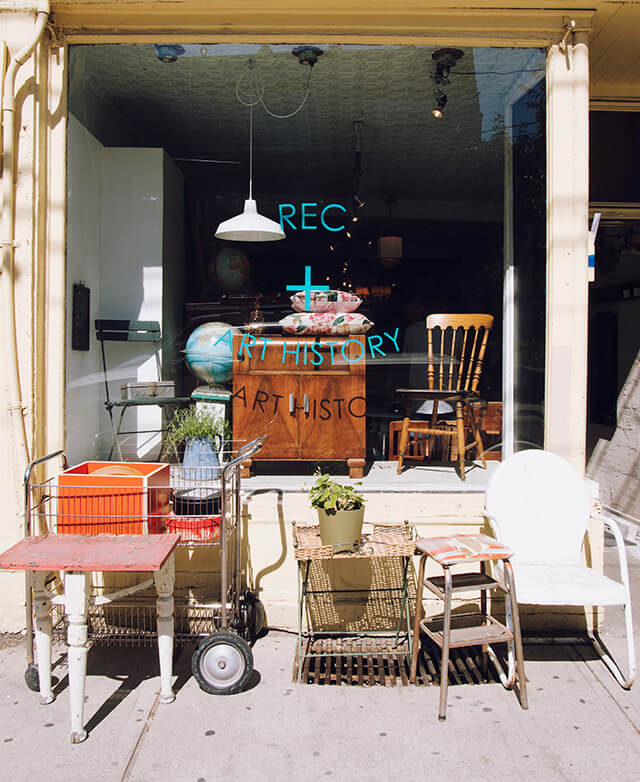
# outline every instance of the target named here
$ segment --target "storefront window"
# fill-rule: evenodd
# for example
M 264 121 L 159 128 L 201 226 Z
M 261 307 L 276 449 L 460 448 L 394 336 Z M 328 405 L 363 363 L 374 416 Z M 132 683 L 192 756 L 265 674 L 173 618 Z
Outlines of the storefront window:
M 154 352 L 134 343 L 108 345 L 107 374 L 113 399 L 156 380 L 174 383 L 175 395 L 187 397 L 205 379 L 234 395 L 227 412 L 237 443 L 266 432 L 271 436 L 263 455 L 281 471 L 310 469 L 323 459 L 338 462 L 361 457 L 369 463 L 394 457 L 388 425 L 402 417 L 398 388 L 427 386 L 425 317 L 433 313 L 488 313 L 494 316 L 479 387 L 481 398 L 499 406 L 503 403 L 504 282 L 509 269 L 514 291 L 515 357 L 508 400 L 517 441 L 542 445 L 544 382 L 545 283 L 545 56 L 540 49 L 458 48 L 444 69 L 441 46 L 324 46 L 314 65 L 290 46 L 234 45 L 175 46 L 170 56 L 152 45 L 71 46 L 70 98 L 68 286 L 81 280 L 91 290 L 91 317 L 157 321 L 162 330 L 161 377 L 157 377 Z M 112 446 L 112 428 L 105 410 L 101 347 L 92 330 L 89 351 L 72 350 L 69 334 L 67 435 L 72 458 L 106 457 Z M 279 241 L 230 241 L 214 236 L 220 223 L 241 213 L 248 194 L 250 122 L 252 127 L 252 186 L 259 213 L 281 224 L 287 238 Z M 220 350 L 233 344 L 232 364 L 197 378 L 185 363 L 185 345 L 196 327 L 213 322 L 223 324 L 215 334 Z M 139 432 L 162 426 L 160 409 L 133 412 L 125 428 L 139 433 L 120 437 L 122 454 L 131 458 L 153 458 L 161 444 L 158 434 Z M 307 266 L 312 287 L 326 286 L 332 316 L 292 314 L 292 287 L 304 285 Z M 486 440 L 499 451 L 502 435 L 498 428 Z M 295 309 L 306 309 L 302 290 Z

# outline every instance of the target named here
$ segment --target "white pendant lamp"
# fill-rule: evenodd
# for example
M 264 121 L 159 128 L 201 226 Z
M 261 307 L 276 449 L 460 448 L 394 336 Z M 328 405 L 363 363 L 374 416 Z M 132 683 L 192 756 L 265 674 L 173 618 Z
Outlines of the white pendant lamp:
M 252 147 L 253 125 L 253 108 L 251 104 L 250 109 L 250 160 L 249 183 L 249 198 L 245 200 L 243 212 L 236 216 L 220 223 L 215 234 L 216 238 L 231 241 L 263 242 L 280 240 L 287 238 L 279 223 L 259 214 L 257 210 L 257 205 L 252 193 L 252 174 L 253 152 Z

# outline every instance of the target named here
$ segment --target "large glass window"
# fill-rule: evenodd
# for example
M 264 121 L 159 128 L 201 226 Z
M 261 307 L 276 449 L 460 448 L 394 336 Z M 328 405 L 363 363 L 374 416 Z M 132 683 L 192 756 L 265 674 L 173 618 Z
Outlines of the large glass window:
M 138 343 L 106 345 L 109 388 L 113 399 L 160 379 L 174 384 L 176 395 L 187 396 L 207 378 L 235 395 L 234 439 L 241 440 L 270 431 L 269 461 L 286 462 L 275 469 L 294 470 L 285 460 L 317 463 L 319 450 L 338 461 L 348 438 L 361 437 L 366 461 L 386 460 L 390 452 L 389 424 L 402 417 L 397 388 L 427 385 L 425 318 L 432 313 L 488 313 L 494 316 L 479 387 L 480 396 L 501 411 L 505 379 L 513 393 L 505 397 L 517 441 L 542 445 L 544 377 L 545 272 L 545 58 L 542 50 L 468 47 L 455 50 L 421 46 L 325 46 L 313 66 L 286 46 L 224 44 L 195 46 L 109 45 L 71 46 L 70 99 L 68 272 L 70 311 L 73 284 L 82 281 L 91 290 L 91 317 L 157 321 L 162 329 L 161 378 L 157 377 L 154 351 Z M 111 426 L 105 410 L 101 350 L 92 328 L 89 351 L 68 350 L 68 443 L 72 459 L 107 456 L 112 446 Z M 326 348 L 317 352 L 282 353 L 282 341 L 315 335 L 313 319 L 292 317 L 291 286 L 304 284 L 306 266 L 312 283 L 362 300 L 355 313 L 340 313 L 322 325 L 344 342 L 351 324 L 361 340 L 332 362 Z M 232 371 L 196 377 L 186 363 L 184 349 L 195 328 L 214 321 L 259 338 L 251 356 L 235 339 Z M 267 242 L 227 241 L 215 237 L 219 223 L 241 213 L 248 194 L 250 123 L 253 149 L 253 195 L 260 213 L 282 224 L 287 239 Z M 152 459 L 161 441 L 150 431 L 162 426 L 159 409 L 133 412 L 124 429 L 139 432 L 119 438 L 124 456 Z M 503 434 L 495 422 L 486 440 L 498 453 Z M 509 362 L 504 359 L 503 334 L 507 325 L 514 335 Z M 503 311 L 507 278 L 513 306 Z M 294 333 L 282 333 L 286 317 Z

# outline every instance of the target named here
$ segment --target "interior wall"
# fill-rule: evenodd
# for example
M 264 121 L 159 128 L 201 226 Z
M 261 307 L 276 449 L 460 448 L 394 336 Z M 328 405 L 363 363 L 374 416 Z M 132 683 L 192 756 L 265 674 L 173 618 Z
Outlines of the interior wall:
M 173 380 L 176 384 L 176 393 L 180 396 L 183 360 L 177 346 L 184 342 L 185 261 L 184 176 L 170 158 L 164 153 L 163 160 L 163 288 L 164 292 L 162 317 L 163 335 L 162 349 L 163 361 L 162 372 L 164 380 Z
M 173 347 L 182 327 L 183 279 L 183 177 L 160 149 L 124 148 L 106 148 L 72 115 L 69 141 L 68 300 L 71 309 L 73 283 L 83 279 L 91 290 L 90 352 L 71 350 L 71 329 L 67 335 L 67 427 L 67 449 L 70 461 L 76 462 L 92 458 L 107 458 L 111 443 L 111 427 L 104 403 L 105 395 L 99 342 L 95 338 L 93 323 L 96 318 L 109 318 L 158 321 L 164 333 L 165 324 L 167 343 Z M 106 342 L 105 346 L 111 399 L 120 399 L 122 383 L 158 380 L 156 360 L 150 344 Z M 160 435 L 139 435 L 122 438 L 123 457 L 131 459 L 157 458 Z M 127 411 L 122 430 L 158 430 L 162 423 L 160 409 L 152 406 Z M 174 355 L 167 360 L 169 375 L 178 363 Z
M 68 154 L 67 271 L 67 324 L 72 324 L 73 284 L 83 281 L 90 290 L 91 322 L 100 303 L 101 214 L 103 151 L 102 144 L 71 114 L 69 118 Z M 101 428 L 101 409 L 104 396 L 99 344 L 95 337 L 95 330 L 90 326 L 90 351 L 72 350 L 71 327 L 66 332 L 66 405 L 71 414 L 66 417 L 66 450 L 71 463 L 97 457 L 100 450 L 98 434 Z

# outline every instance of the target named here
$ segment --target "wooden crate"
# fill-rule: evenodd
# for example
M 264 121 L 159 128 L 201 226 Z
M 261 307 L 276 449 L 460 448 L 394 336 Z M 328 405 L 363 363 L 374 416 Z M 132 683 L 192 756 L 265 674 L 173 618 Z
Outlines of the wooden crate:
M 56 489 L 55 508 L 58 534 L 145 534 L 162 532 L 164 516 L 169 512 L 170 490 L 170 468 L 169 464 L 101 462 L 87 461 L 58 474 Z M 103 474 L 117 472 L 119 466 L 128 468 L 129 474 Z

